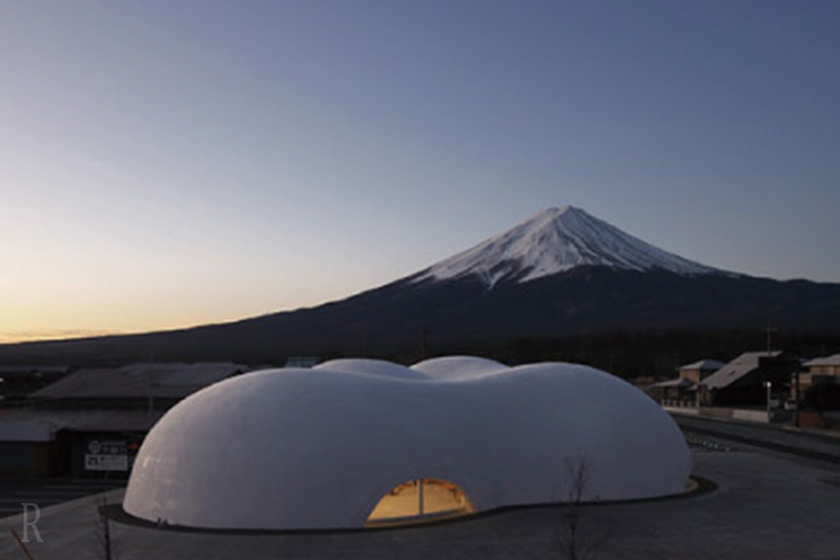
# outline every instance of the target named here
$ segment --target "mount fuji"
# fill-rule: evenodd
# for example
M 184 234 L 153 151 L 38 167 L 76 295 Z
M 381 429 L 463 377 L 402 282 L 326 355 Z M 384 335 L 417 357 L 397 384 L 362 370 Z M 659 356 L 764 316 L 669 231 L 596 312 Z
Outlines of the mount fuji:
M 288 355 L 414 355 L 427 339 L 437 347 L 466 348 L 473 342 L 485 345 L 526 338 L 557 338 L 615 331 L 646 332 L 680 329 L 721 332 L 736 329 L 762 331 L 769 326 L 803 332 L 840 332 L 840 285 L 799 280 L 779 281 L 725 271 L 677 256 L 628 234 L 576 207 L 550 208 L 476 246 L 389 284 L 337 301 L 311 308 L 275 313 L 240 321 L 171 331 L 81 339 L 0 345 L 0 362 L 29 360 L 77 363 L 98 360 L 136 360 L 153 354 L 159 360 L 202 360 L 277 361 Z
M 433 265 L 419 274 L 414 281 L 428 279 L 443 280 L 461 278 L 472 275 L 479 276 L 488 287 L 493 287 L 499 280 L 510 280 L 520 283 L 565 272 L 581 266 L 607 267 L 624 270 L 648 271 L 657 269 L 683 275 L 713 274 L 720 271 L 662 250 L 628 234 L 578 208 L 566 206 L 562 208 L 550 208 L 536 215 L 508 231 L 493 237 L 475 247 Z

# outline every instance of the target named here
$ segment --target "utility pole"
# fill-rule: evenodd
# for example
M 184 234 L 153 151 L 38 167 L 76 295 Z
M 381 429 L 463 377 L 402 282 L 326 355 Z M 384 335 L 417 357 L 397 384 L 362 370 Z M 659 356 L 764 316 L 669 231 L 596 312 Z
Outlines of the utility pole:
M 794 407 L 795 405 L 794 416 L 794 426 L 799 428 L 799 418 L 800 404 L 801 400 L 800 395 L 801 390 L 800 383 L 800 367 L 798 367 L 794 373 L 795 379 L 795 400 Z
M 147 368 L 146 375 L 147 405 L 147 421 L 149 425 L 149 428 L 151 428 L 151 424 L 154 411 L 154 402 L 152 388 L 152 372 Z
M 421 331 L 421 359 L 424 360 L 429 357 L 428 346 L 428 337 L 430 330 L 428 324 L 423 324 Z
M 779 330 L 776 328 L 770 327 L 768 326 L 766 330 L 767 334 L 767 351 L 768 357 L 772 351 L 772 332 L 776 332 Z
M 147 406 L 147 421 L 150 429 L 151 427 L 154 414 L 154 404 L 152 371 L 155 361 L 155 353 L 151 351 L 149 358 L 149 363 L 147 367 L 146 374 Z

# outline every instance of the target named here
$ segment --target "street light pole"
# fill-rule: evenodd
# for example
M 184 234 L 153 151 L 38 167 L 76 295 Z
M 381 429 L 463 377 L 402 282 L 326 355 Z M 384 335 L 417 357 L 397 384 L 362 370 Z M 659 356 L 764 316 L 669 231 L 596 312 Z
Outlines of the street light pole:
M 768 424 L 770 422 L 771 406 L 771 393 L 772 385 L 771 381 L 765 381 L 764 386 L 766 389 L 766 406 Z

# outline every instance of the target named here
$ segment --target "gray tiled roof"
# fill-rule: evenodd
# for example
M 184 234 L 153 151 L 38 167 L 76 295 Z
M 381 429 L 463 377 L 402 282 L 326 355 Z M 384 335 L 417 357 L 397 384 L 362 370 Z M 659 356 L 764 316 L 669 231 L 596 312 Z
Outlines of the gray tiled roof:
M 250 370 L 247 366 L 231 363 L 139 363 L 116 368 L 82 369 L 32 394 L 31 397 L 56 399 L 79 398 L 138 398 L 150 396 L 164 398 L 177 398 L 184 397 L 202 388 L 236 374 Z
M 840 354 L 835 354 L 835 355 L 824 357 L 814 359 L 807 362 L 804 365 L 809 367 L 814 366 L 840 366 Z
M 676 387 L 687 388 L 692 387 L 696 384 L 694 382 L 688 379 L 684 378 L 677 378 L 665 381 L 659 382 L 652 385 L 652 387 L 662 387 L 660 388 Z
M 689 370 L 715 371 L 719 369 L 725 365 L 724 363 L 716 360 L 708 359 L 704 359 L 697 362 L 681 366 L 679 369 L 680 371 Z
M 56 432 L 63 429 L 78 431 L 136 431 L 141 432 L 149 430 L 163 415 L 163 411 L 90 409 L 52 410 L 9 408 L 0 410 L 0 441 L 48 441 L 53 439 Z

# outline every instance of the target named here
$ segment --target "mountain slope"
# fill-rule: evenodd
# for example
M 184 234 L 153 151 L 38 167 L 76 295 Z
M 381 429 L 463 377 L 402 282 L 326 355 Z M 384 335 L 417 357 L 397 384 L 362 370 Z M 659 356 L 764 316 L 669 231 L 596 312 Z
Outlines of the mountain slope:
M 782 282 L 720 271 L 660 250 L 578 209 L 550 209 L 481 244 L 405 278 L 345 299 L 312 308 L 272 314 L 236 322 L 165 332 L 0 346 L 0 362 L 33 361 L 87 362 L 94 361 L 185 360 L 275 361 L 289 355 L 341 353 L 347 355 L 386 354 L 419 348 L 421 339 L 427 336 L 438 347 L 470 341 L 507 340 L 522 337 L 555 337 L 615 330 L 638 331 L 680 328 L 728 330 L 736 328 L 762 330 L 766 327 L 840 332 L 840 284 L 823 284 L 805 281 Z

